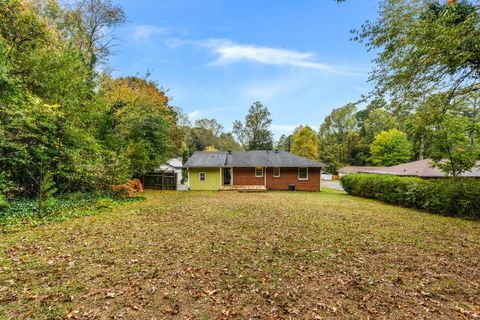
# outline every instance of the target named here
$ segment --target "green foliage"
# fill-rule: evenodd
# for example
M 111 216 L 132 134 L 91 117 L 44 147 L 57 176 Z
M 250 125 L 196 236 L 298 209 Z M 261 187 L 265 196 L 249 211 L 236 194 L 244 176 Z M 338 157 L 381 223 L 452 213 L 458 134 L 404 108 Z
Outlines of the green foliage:
M 330 171 L 334 172 L 345 164 L 350 162 L 352 159 L 351 153 L 352 149 L 352 142 L 355 141 L 355 135 L 356 121 L 355 117 L 356 107 L 354 104 L 348 104 L 343 107 L 335 109 L 326 117 L 319 130 L 319 156 L 320 160 L 330 165 Z
M 389 97 L 391 108 L 406 127 L 397 127 L 408 133 L 415 149 L 414 153 L 418 158 L 431 157 L 446 174 L 454 175 L 472 168 L 480 157 L 478 151 L 478 100 L 480 73 L 480 14 L 477 2 L 466 0 L 456 1 L 382 0 L 379 9 L 379 16 L 376 21 L 365 23 L 357 33 L 355 39 L 366 44 L 369 49 L 376 51 L 375 68 L 370 79 L 376 84 L 372 96 L 376 98 Z
M 473 1 L 463 0 L 451 5 L 444 3 L 447 1 L 400 0 L 383 0 L 380 5 L 379 18 L 373 22 L 367 22 L 357 34 L 357 39 L 366 42 L 368 49 L 379 49 L 376 61 L 376 66 L 372 78 L 375 82 L 380 93 L 387 93 L 400 100 L 420 98 L 430 93 L 449 87 L 453 94 L 472 89 L 471 85 L 479 80 L 480 60 L 480 54 L 478 50 L 480 43 L 480 16 L 477 5 Z
M 46 208 L 53 207 L 55 204 L 55 200 L 53 196 L 57 191 L 55 184 L 53 180 L 51 172 L 44 172 L 40 178 L 39 184 L 38 201 L 38 212 L 43 213 Z
M 219 124 L 216 119 L 209 119 L 203 118 L 205 119 L 200 119 L 195 121 L 195 128 L 201 128 L 199 129 L 209 130 L 214 136 L 218 137 L 222 134 L 223 130 L 223 125 Z
M 291 153 L 308 158 L 314 160 L 318 160 L 318 138 L 317 134 L 313 129 L 308 126 L 298 126 L 295 130 L 292 136 L 291 141 Z
M 285 136 L 287 135 L 283 134 L 282 134 L 278 141 L 277 141 L 275 145 L 275 149 L 290 152 L 291 150 L 291 143 L 292 135 Z
M 216 150 L 231 151 L 238 151 L 242 150 L 241 145 L 237 142 L 235 140 L 232 134 L 223 132 L 216 131 L 218 135 L 215 135 L 212 128 L 200 127 L 196 127 L 192 128 L 188 128 L 189 135 L 187 141 L 189 145 L 190 154 L 197 150 L 204 150 L 209 146 L 213 146 Z
M 384 131 L 376 135 L 373 142 L 370 146 L 371 160 L 374 164 L 382 166 L 390 166 L 408 162 L 411 158 L 411 152 L 412 146 L 406 134 L 396 129 L 393 129 L 388 131 Z
M 480 219 L 480 181 L 475 179 L 455 178 L 451 178 L 431 180 L 426 180 L 414 177 L 402 177 L 386 175 L 368 174 L 350 174 L 342 177 L 341 182 L 346 192 L 352 195 L 381 200 L 386 202 L 404 206 L 422 209 L 435 213 L 439 213 L 454 216 L 460 216 Z
M 0 207 L 0 224 L 3 232 L 7 232 L 16 231 L 29 226 L 36 226 L 53 222 L 63 221 L 70 218 L 79 217 L 97 214 L 105 210 L 126 202 L 137 201 L 144 199 L 139 197 L 126 199 L 113 197 L 107 194 L 77 193 L 57 196 L 56 201 L 49 206 L 44 207 L 42 211 L 39 210 L 37 199 L 17 199 L 10 202 L 8 206 L 4 207 Z
M 45 211 L 55 193 L 101 191 L 113 184 L 124 183 L 134 175 L 154 169 L 165 160 L 178 153 L 183 142 L 184 134 L 177 126 L 178 114 L 169 104 L 166 94 L 152 81 L 136 77 L 128 77 L 113 79 L 107 74 L 98 74 L 98 63 L 104 63 L 113 46 L 111 30 L 125 21 L 124 11 L 109 0 L 78 1 L 66 6 L 54 0 L 42 2 L 22 0 L 0 1 L 0 90 L 0 172 L 5 172 L 4 179 L 11 187 L 8 192 L 0 191 L 7 198 L 22 196 L 38 198 L 40 211 Z
M 273 150 L 273 134 L 270 130 L 270 126 L 272 122 L 270 113 L 267 107 L 263 106 L 261 102 L 257 101 L 251 105 L 248 113 L 245 119 L 245 124 L 238 120 L 234 122 L 232 131 L 236 136 L 238 140 L 241 144 L 244 150 Z

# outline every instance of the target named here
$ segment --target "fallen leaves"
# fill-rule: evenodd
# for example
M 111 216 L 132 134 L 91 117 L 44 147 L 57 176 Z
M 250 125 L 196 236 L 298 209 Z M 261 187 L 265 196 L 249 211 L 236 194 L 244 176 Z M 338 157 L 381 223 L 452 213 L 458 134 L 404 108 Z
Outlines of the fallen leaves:
M 16 237 L 11 234 L 3 237 L 0 242 L 1 272 L 4 279 L 0 284 L 0 310 L 12 318 L 27 318 L 58 310 L 57 318 L 83 319 L 94 318 L 135 319 L 140 318 L 286 319 L 387 318 L 478 318 L 480 307 L 477 299 L 480 258 L 478 254 L 480 247 L 480 227 L 472 222 L 449 219 L 336 194 L 280 193 L 275 192 L 262 194 L 146 192 L 147 200 L 119 207 L 113 213 L 44 226 Z M 470 241 L 455 242 L 459 234 Z

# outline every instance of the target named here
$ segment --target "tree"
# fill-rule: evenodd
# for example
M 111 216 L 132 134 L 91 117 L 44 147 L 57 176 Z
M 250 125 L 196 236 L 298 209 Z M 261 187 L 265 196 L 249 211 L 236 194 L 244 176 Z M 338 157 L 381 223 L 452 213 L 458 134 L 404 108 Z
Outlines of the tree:
M 222 125 L 215 119 L 209 119 L 203 118 L 205 119 L 200 119 L 195 121 L 195 127 L 198 128 L 211 131 L 213 135 L 219 137 L 220 135 L 223 131 L 223 125 Z
M 233 133 L 221 133 L 219 139 L 220 137 L 220 144 L 218 149 L 220 150 L 229 151 L 240 151 L 242 150 L 242 146 L 235 140 L 232 134 Z
M 464 172 L 469 170 L 476 165 L 477 159 L 480 159 L 480 125 L 473 122 L 471 118 L 462 115 L 456 116 L 446 115 L 442 121 L 442 125 L 438 130 L 434 131 L 432 158 L 437 166 L 443 171 L 455 177 Z
M 282 134 L 278 141 L 276 142 L 275 149 L 290 152 L 291 150 L 291 143 L 292 135 L 285 136 L 287 135 L 283 134 Z
M 335 109 L 326 117 L 319 130 L 319 156 L 320 160 L 330 165 L 330 170 L 334 172 L 343 165 L 350 162 L 351 158 L 351 142 L 352 134 L 355 130 L 356 126 L 356 120 L 355 116 L 356 108 L 355 104 L 348 104 L 340 108 Z
M 119 25 L 126 22 L 126 17 L 122 8 L 118 5 L 114 5 L 111 0 L 75 0 L 68 9 L 64 17 L 65 25 L 64 31 L 73 44 L 84 54 L 87 64 L 93 69 L 98 62 L 105 63 L 108 56 L 112 55 L 112 50 L 114 46 L 115 37 L 112 30 Z
M 313 129 L 308 126 L 298 126 L 295 130 L 292 136 L 291 141 L 291 153 L 308 158 L 314 160 L 318 160 L 318 138 L 317 134 Z
M 419 107 L 417 111 L 409 120 L 408 128 L 413 138 L 413 142 L 416 147 L 420 149 L 421 155 L 425 155 L 433 159 L 438 167 L 447 174 L 455 176 L 475 166 L 477 161 L 480 157 L 480 106 L 475 96 L 471 99 L 467 99 L 460 97 L 453 99 L 451 103 L 454 104 L 447 113 L 443 113 L 443 109 L 442 102 L 446 93 L 439 93 L 434 95 L 430 95 Z
M 180 151 L 182 144 L 176 137 L 176 112 L 168 104 L 168 98 L 162 90 L 152 81 L 136 77 L 127 77 L 115 79 L 105 78 L 100 87 L 100 99 L 106 108 L 101 137 L 109 148 L 129 158 L 131 173 L 142 174 L 153 170 L 166 160 Z
M 266 107 L 260 102 L 256 101 L 250 108 L 245 120 L 245 124 L 238 120 L 234 122 L 232 131 L 236 136 L 242 146 L 246 150 L 269 150 L 273 149 L 273 134 L 270 130 L 270 126 L 272 122 L 270 113 Z
M 384 131 L 376 135 L 370 147 L 371 156 L 371 160 L 375 165 L 384 166 L 391 166 L 407 162 L 411 159 L 412 145 L 408 140 L 406 134 L 396 129 L 393 129 L 388 131 Z
M 453 175 L 459 172 L 470 169 L 478 158 L 475 151 L 462 153 L 462 157 L 453 157 L 451 145 L 464 145 L 458 131 L 465 122 L 462 118 L 458 118 L 458 126 L 452 118 L 460 113 L 460 101 L 470 99 L 480 91 L 480 15 L 477 3 L 467 0 L 457 1 L 383 0 L 380 6 L 379 17 L 376 21 L 365 23 L 357 34 L 356 39 L 361 42 L 365 42 L 369 50 L 374 50 L 378 52 L 375 62 L 375 67 L 369 80 L 375 82 L 375 90 L 371 93 L 375 97 L 389 96 L 396 108 L 395 112 L 406 114 L 406 128 L 414 142 L 416 155 L 421 158 L 428 153 L 438 159 L 448 159 L 450 165 L 443 165 L 444 161 L 436 161 L 442 170 Z M 416 112 L 420 115 L 420 119 L 416 119 Z M 432 98 L 436 103 L 429 103 Z M 461 133 L 464 137 L 466 132 Z
M 6 194 L 8 198 L 18 196 L 38 197 L 40 209 L 55 192 L 102 191 L 111 184 L 125 183 L 133 175 L 154 169 L 168 157 L 179 154 L 188 132 L 180 122 L 181 113 L 168 105 L 169 100 L 154 82 L 136 77 L 126 77 L 113 79 L 106 73 L 99 74 L 97 66 L 101 62 L 106 64 L 113 45 L 112 28 L 125 21 L 123 10 L 108 0 L 88 0 L 68 1 L 62 4 L 55 0 L 34 1 L 26 0 L 8 0 L 0 2 L 0 166 L 2 197 Z
M 220 138 L 214 135 L 212 131 L 207 129 L 194 127 L 190 129 L 190 137 L 189 146 L 190 154 L 197 150 L 204 150 L 208 146 L 215 146 L 217 149 L 220 144 Z
M 443 1 L 403 0 L 383 0 L 380 5 L 379 17 L 376 21 L 365 23 L 357 34 L 357 40 L 366 42 L 367 48 L 378 51 L 378 55 L 375 60 L 376 66 L 370 79 L 375 82 L 377 92 L 381 96 L 385 93 L 401 100 L 410 100 L 423 97 L 427 94 L 448 88 L 449 95 L 446 102 L 456 95 L 479 90 L 478 81 L 480 77 L 480 53 L 478 49 L 480 42 L 480 14 L 476 5 L 470 1 L 454 1 L 448 4 Z
M 370 111 L 367 117 L 364 122 L 365 136 L 367 143 L 371 143 L 376 135 L 383 131 L 388 131 L 392 129 L 398 129 L 399 124 L 395 116 L 389 112 L 384 109 L 377 109 Z
M 206 147 L 205 147 L 203 151 L 210 152 L 214 152 L 219 151 L 215 148 L 216 147 L 211 145 Z

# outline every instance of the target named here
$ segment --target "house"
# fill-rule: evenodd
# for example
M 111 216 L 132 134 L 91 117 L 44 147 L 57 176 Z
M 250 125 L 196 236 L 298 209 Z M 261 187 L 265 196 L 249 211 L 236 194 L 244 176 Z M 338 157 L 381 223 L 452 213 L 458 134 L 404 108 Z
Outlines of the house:
M 346 174 L 357 173 L 363 173 L 384 174 L 402 176 L 415 176 L 423 178 L 443 178 L 448 176 L 438 168 L 433 166 L 433 161 L 430 159 L 424 159 L 388 167 L 348 166 L 342 168 L 338 170 L 339 175 L 342 176 Z M 460 174 L 461 177 L 467 177 L 480 178 L 480 161 L 478 161 L 476 167 L 472 168 L 472 170 Z
M 172 172 L 176 174 L 176 178 L 177 190 L 188 190 L 188 184 L 186 183 L 182 184 L 182 175 L 183 167 L 182 160 L 181 156 L 176 158 L 172 158 L 168 160 L 163 164 L 161 165 L 157 171 L 162 172 Z
M 188 190 L 188 182 L 182 184 L 182 171 L 184 170 L 181 158 L 171 158 L 161 165 L 155 170 L 151 172 L 144 174 L 139 177 L 144 187 L 165 190 Z
M 236 152 L 219 151 L 215 152 L 195 152 L 184 165 L 189 171 L 189 184 L 191 190 L 221 190 L 240 189 L 288 190 L 292 184 L 296 190 L 307 191 L 320 191 L 321 170 L 325 165 L 315 161 L 283 151 L 268 151 L 254 150 L 256 151 Z
M 379 171 L 384 169 L 387 167 L 383 167 L 363 166 L 346 166 L 341 168 L 337 171 L 339 176 L 340 177 L 341 177 L 347 174 L 356 173 L 375 173 L 375 171 Z

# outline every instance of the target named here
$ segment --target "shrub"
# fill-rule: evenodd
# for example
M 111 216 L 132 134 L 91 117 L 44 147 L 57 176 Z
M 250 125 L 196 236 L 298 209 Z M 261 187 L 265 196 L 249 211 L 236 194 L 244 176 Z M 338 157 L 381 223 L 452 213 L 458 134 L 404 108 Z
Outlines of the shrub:
M 341 177 L 341 182 L 344 189 L 349 194 L 362 197 L 376 199 L 386 202 L 404 206 L 422 209 L 432 212 L 455 216 L 469 217 L 479 219 L 480 217 L 480 180 L 460 178 L 433 179 L 429 180 L 413 177 L 403 177 L 387 175 L 367 174 L 352 174 Z
M 9 206 L 8 202 L 7 201 L 5 196 L 1 194 L 0 195 L 0 211 L 7 209 Z
M 111 194 L 74 193 L 68 194 L 59 194 L 52 205 L 47 207 L 41 212 L 38 211 L 38 200 L 34 198 L 19 198 L 10 200 L 8 207 L 4 209 L 0 209 L 0 232 L 6 232 L 17 231 L 28 227 L 66 220 L 72 218 L 93 215 L 110 209 L 119 204 L 135 201 L 144 200 L 140 197 L 124 198 L 118 198 L 111 197 Z
M 114 195 L 122 197 L 130 197 L 137 193 L 142 192 L 143 192 L 143 188 L 142 184 L 139 179 L 131 179 L 131 180 L 124 184 L 117 185 L 113 185 L 112 188 Z

